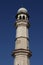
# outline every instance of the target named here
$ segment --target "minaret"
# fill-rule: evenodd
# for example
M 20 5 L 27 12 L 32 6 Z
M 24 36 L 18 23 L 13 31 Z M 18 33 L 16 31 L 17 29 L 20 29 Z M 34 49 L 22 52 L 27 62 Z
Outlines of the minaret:
M 30 58 L 32 54 L 29 48 L 29 34 L 28 30 L 30 26 L 29 17 L 28 11 L 24 8 L 20 8 L 17 12 L 15 25 L 16 27 L 16 34 L 15 45 L 15 49 L 12 54 L 12 55 L 14 58 L 14 65 L 30 65 Z

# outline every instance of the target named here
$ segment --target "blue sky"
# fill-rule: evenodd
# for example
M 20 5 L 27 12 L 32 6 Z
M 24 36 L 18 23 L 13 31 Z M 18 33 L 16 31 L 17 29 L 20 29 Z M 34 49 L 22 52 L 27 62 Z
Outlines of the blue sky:
M 27 9 L 30 15 L 30 21 L 31 25 L 30 30 L 30 48 L 32 52 L 32 57 L 29 59 L 31 59 L 30 63 L 31 61 L 31 65 L 43 65 L 43 0 L 0 0 L 0 65 L 13 65 L 13 60 L 14 60 L 12 56 L 11 55 L 13 48 L 14 50 L 15 44 L 14 46 L 15 33 L 16 33 L 14 25 L 15 20 L 15 16 L 17 12 L 18 9 L 23 6 L 24 7 Z

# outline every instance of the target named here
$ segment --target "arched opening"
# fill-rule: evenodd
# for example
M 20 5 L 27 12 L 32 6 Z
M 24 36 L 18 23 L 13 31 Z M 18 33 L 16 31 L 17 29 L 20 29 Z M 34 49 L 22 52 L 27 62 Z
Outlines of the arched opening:
M 25 16 L 23 16 L 23 19 L 25 19 Z
M 21 19 L 21 16 L 18 18 Z

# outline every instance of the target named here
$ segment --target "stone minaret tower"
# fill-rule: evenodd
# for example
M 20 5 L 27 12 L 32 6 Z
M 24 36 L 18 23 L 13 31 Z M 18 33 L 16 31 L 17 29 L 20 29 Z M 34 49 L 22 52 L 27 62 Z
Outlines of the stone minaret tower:
M 29 48 L 29 35 L 28 30 L 30 26 L 29 20 L 29 16 L 28 11 L 24 8 L 20 8 L 17 13 L 16 18 L 16 24 L 15 22 L 16 30 L 16 36 L 15 45 L 15 49 L 12 54 L 12 55 L 14 58 L 14 65 L 30 65 L 30 58 L 32 54 Z

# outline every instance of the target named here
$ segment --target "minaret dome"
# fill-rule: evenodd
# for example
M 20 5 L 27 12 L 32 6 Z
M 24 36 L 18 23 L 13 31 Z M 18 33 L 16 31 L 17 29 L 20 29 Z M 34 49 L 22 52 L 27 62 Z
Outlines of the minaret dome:
M 20 12 L 28 13 L 27 9 L 23 8 L 19 8 L 21 9 L 18 9 L 17 13 L 22 13 Z
M 16 19 L 20 19 L 18 20 L 24 19 L 24 20 L 29 18 L 29 15 L 27 9 L 22 7 L 23 8 L 19 8 L 17 12 Z

